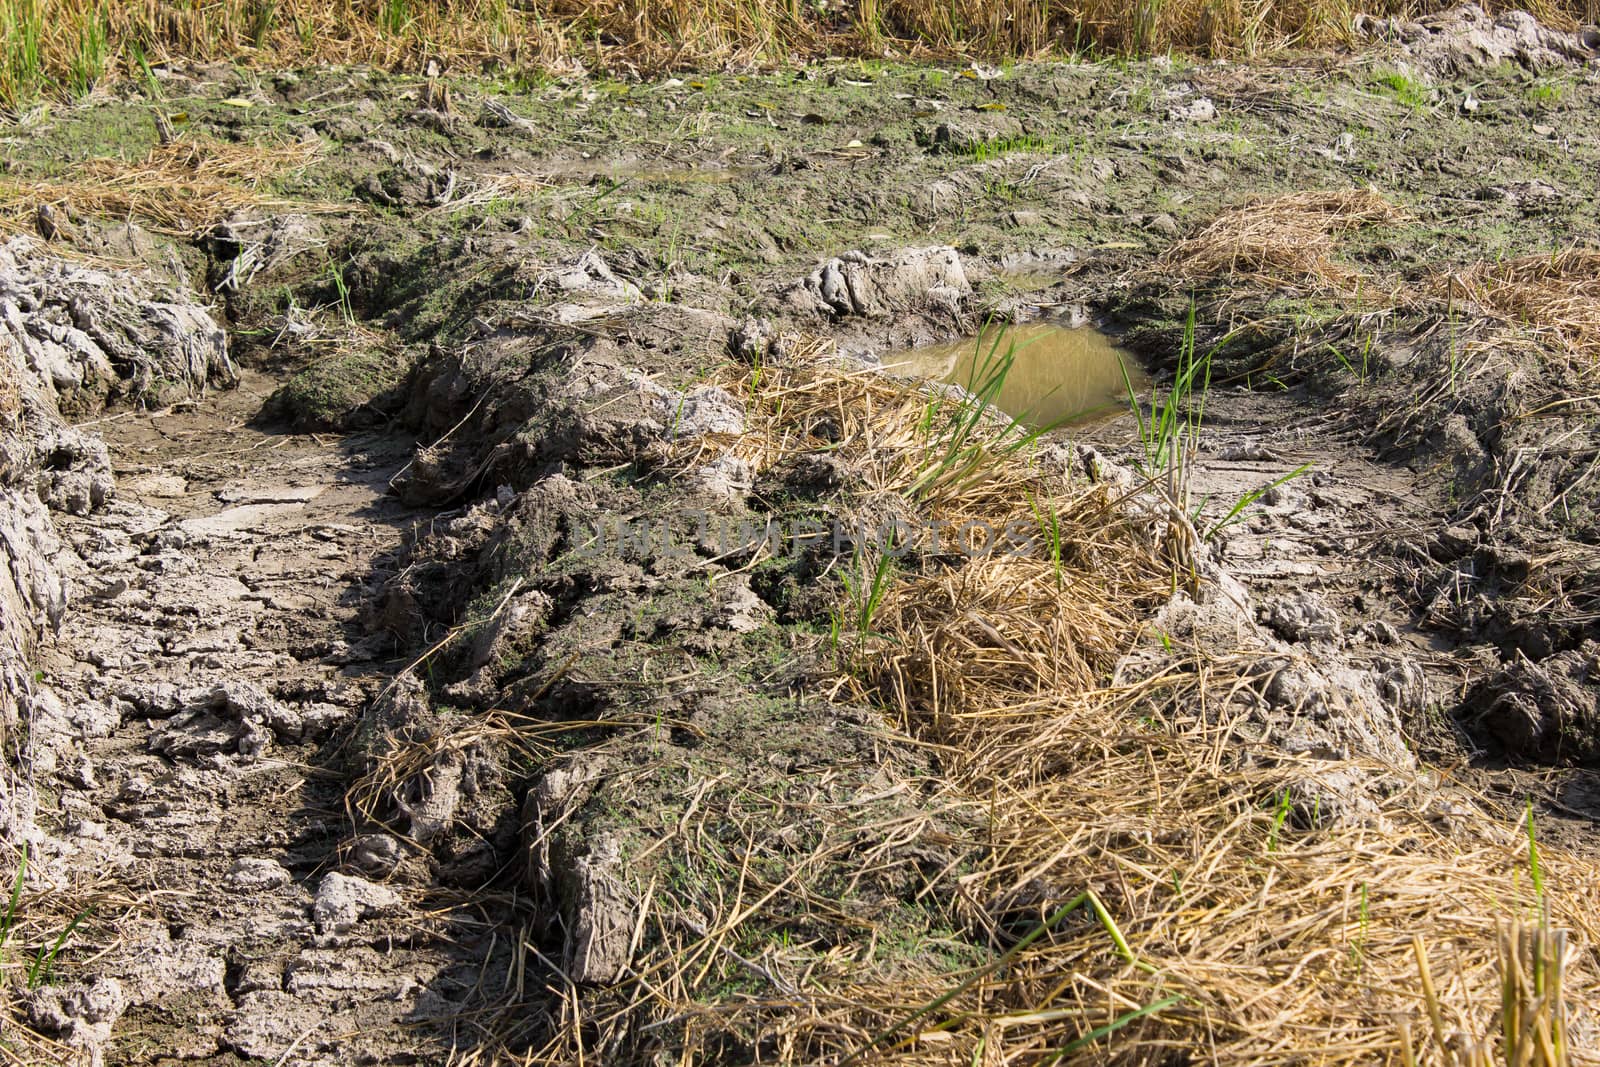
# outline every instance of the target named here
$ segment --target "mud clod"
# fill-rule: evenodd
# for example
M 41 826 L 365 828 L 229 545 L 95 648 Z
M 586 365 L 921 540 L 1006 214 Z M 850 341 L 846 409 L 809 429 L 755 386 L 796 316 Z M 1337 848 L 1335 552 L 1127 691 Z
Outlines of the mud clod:
M 587 853 L 557 867 L 558 891 L 567 928 L 572 932 L 567 941 L 564 959 L 566 972 L 578 983 L 608 983 L 618 980 L 629 961 L 632 931 L 636 923 L 636 906 L 622 879 L 622 858 L 619 843 L 611 836 L 601 836 L 591 844 Z
M 1492 16 L 1475 4 L 1464 4 L 1448 11 L 1414 20 L 1360 16 L 1356 21 L 1356 31 L 1379 41 L 1398 41 L 1403 51 L 1429 73 L 1440 76 L 1461 75 L 1511 62 L 1533 71 L 1545 71 L 1565 65 L 1587 63 L 1600 58 L 1592 31 L 1570 32 L 1550 29 L 1526 11 L 1512 10 Z
M 292 875 L 277 860 L 263 858 L 241 858 L 232 865 L 226 877 L 226 883 L 231 888 L 244 891 L 274 889 L 289 884 Z
M 1268 604 L 1264 613 L 1264 620 L 1267 626 L 1284 639 L 1293 642 L 1313 641 L 1336 645 L 1343 641 L 1343 625 L 1339 615 L 1323 598 L 1314 593 L 1306 592 L 1295 596 L 1278 598 Z
M 394 890 L 353 876 L 330 871 L 323 879 L 318 888 L 313 907 L 313 918 L 320 932 L 329 935 L 346 935 L 362 920 L 397 906 L 401 900 Z
M 103 1060 L 102 1048 L 110 1036 L 112 1028 L 129 1006 L 129 999 L 117 978 L 107 978 L 95 982 L 69 988 L 46 987 L 32 993 L 29 1006 L 30 1023 L 46 1032 L 58 1035 L 70 1044 L 90 1051 L 90 1062 L 98 1066 Z
M 1550 764 L 1592 766 L 1600 765 L 1600 706 L 1595 687 L 1596 672 L 1600 667 L 1600 645 L 1588 641 L 1581 649 L 1558 653 L 1536 663 L 1523 656 L 1474 688 L 1465 704 L 1470 721 L 1491 735 L 1510 755 Z
M 236 385 L 238 373 L 228 355 L 225 335 L 206 310 L 171 278 L 163 279 L 148 271 L 125 277 L 49 257 L 24 238 L 16 238 L 0 246 L 0 320 L 51 398 L 64 411 L 92 410 L 109 401 L 121 399 L 157 405 L 204 394 L 206 388 Z
M 956 250 L 947 246 L 907 250 L 887 259 L 855 251 L 827 262 L 785 293 L 785 298 L 793 307 L 818 311 L 834 316 L 880 317 L 909 310 L 926 311 L 938 308 L 953 319 L 972 290 Z

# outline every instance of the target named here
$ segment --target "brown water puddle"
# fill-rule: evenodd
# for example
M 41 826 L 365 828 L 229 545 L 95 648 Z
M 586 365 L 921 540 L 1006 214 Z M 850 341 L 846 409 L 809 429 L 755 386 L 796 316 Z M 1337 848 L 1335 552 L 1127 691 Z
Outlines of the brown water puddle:
M 1148 386 L 1148 376 L 1135 358 L 1093 327 L 1065 327 L 1044 322 L 1007 327 L 1003 334 L 992 330 L 976 338 L 888 354 L 882 363 L 892 373 L 956 384 L 976 393 L 1009 352 L 1012 362 L 994 402 L 1000 409 L 1033 426 L 1086 425 L 1128 411 L 1128 383 L 1139 393 Z

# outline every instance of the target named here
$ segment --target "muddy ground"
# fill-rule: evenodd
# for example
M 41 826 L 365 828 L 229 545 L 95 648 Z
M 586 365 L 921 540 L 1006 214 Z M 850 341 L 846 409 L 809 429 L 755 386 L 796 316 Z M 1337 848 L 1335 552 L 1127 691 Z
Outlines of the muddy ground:
M 30 890 L 8 963 L 7 1053 L 22 1062 L 435 1063 L 546 1049 L 575 1027 L 601 1062 L 740 1061 L 789 1055 L 756 1014 L 718 1030 L 687 1010 L 633 1026 L 611 1012 L 660 946 L 692 941 L 734 901 L 760 897 L 773 945 L 737 930 L 696 963 L 705 1016 L 788 984 L 936 958 L 959 970 L 991 951 L 947 906 L 985 846 L 978 813 L 945 797 L 939 754 L 839 687 L 830 630 L 849 591 L 829 547 L 768 556 L 718 530 L 853 514 L 871 503 L 858 474 L 818 450 L 762 471 L 691 445 L 744 427 L 727 378 L 822 356 L 816 339 L 854 361 L 972 333 L 988 320 L 1089 319 L 1123 340 L 1167 390 L 1192 308 L 1200 349 L 1216 347 L 1190 490 L 1205 534 L 1245 495 L 1299 469 L 1210 537 L 1210 559 L 1242 583 L 1266 632 L 1350 691 L 1377 692 L 1383 714 L 1363 723 L 1266 717 L 1261 736 L 1293 753 L 1432 766 L 1438 782 L 1499 798 L 1510 822 L 1531 794 L 1545 834 L 1592 855 L 1600 800 L 1596 618 L 1600 434 L 1592 365 L 1562 338 L 1455 298 L 1442 280 L 1477 263 L 1600 243 L 1600 68 L 1578 51 L 1492 56 L 1412 40 L 1255 66 L 1178 59 L 961 69 L 841 63 L 777 73 L 516 82 L 471 72 L 159 70 L 143 90 L 35 111 L 5 129 L 5 182 L 69 182 L 85 158 L 141 159 L 158 144 L 154 112 L 173 117 L 180 140 L 310 146 L 309 162 L 257 178 L 258 205 L 193 233 L 84 211 L 63 183 L 49 239 L 14 237 L 1 297 L 22 390 L 4 473 L 16 596 L 8 600 L 7 831 Z M 1356 188 L 1380 194 L 1396 212 L 1339 236 L 1336 277 L 1184 271 L 1176 250 L 1229 208 L 1282 194 Z M 217 334 L 213 363 L 143 367 L 91 323 L 153 320 L 155 306 L 186 308 L 174 352 Z M 1130 479 L 1141 454 L 1134 415 L 1056 433 L 1077 478 Z M 81 269 L 142 280 L 120 313 L 48 273 Z M 88 374 L 72 324 L 112 356 Z M 79 915 L 44 975 L 29 965 Z M 14 229 L 45 227 L 27 202 Z M 637 535 L 671 526 L 674 547 Z

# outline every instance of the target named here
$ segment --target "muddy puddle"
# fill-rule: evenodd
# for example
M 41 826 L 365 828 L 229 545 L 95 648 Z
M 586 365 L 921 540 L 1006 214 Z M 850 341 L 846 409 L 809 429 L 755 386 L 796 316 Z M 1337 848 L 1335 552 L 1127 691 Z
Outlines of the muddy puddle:
M 965 338 L 958 341 L 886 354 L 882 364 L 893 373 L 955 384 L 977 393 L 1008 357 L 1011 361 L 995 401 L 998 408 L 1034 426 L 1085 425 L 1108 419 L 1127 410 L 1129 384 L 1137 394 L 1148 386 L 1148 376 L 1135 357 L 1116 346 L 1107 335 L 1090 326 L 1068 327 L 1052 323 L 1033 323 Z

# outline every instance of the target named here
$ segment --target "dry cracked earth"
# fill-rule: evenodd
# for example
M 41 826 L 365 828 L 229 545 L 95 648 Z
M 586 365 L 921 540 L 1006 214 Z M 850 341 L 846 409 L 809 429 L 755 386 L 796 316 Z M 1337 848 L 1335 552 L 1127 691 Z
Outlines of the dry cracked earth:
M 781 796 L 809 811 L 857 805 L 838 864 L 809 889 L 918 952 L 972 950 L 917 909 L 902 872 L 960 868 L 975 845 L 902 784 L 937 775 L 937 757 L 829 686 L 828 620 L 845 591 L 827 560 L 730 554 L 686 530 L 687 551 L 581 551 L 598 523 L 839 515 L 856 476 L 818 453 L 766 471 L 683 444 L 741 432 L 743 410 L 717 375 L 828 357 L 867 371 L 895 351 L 973 334 L 987 321 L 1094 322 L 1148 367 L 1157 408 L 1182 367 L 1186 318 L 1213 357 L 1190 483 L 1210 563 L 1243 599 L 1238 627 L 1373 713 L 1358 722 L 1330 704 L 1263 697 L 1262 736 L 1294 753 L 1431 765 L 1438 786 L 1536 806 L 1548 836 L 1592 854 L 1600 793 L 1600 692 L 1594 612 L 1600 412 L 1581 345 L 1438 288 L 1453 271 L 1597 242 L 1600 70 L 1584 38 L 1470 17 L 1426 27 L 1372 23 L 1370 50 L 1264 67 L 1177 61 L 956 69 L 840 64 L 778 74 L 523 83 L 352 70 L 262 74 L 175 66 L 158 70 L 159 100 L 135 90 L 27 115 L 9 128 L 1 188 L 18 210 L 0 257 L 0 536 L 5 765 L 0 828 L 22 902 L 6 935 L 4 1053 L 19 1063 L 479 1063 L 544 1049 L 591 990 L 626 977 L 642 936 L 641 892 L 704 893 L 718 875 L 647 867 L 652 848 L 726 801 L 725 832 L 807 840 L 837 829 L 771 825 L 741 797 Z M 183 138 L 210 145 L 301 145 L 296 164 L 241 188 L 228 216 L 176 227 L 146 200 L 102 218 L 77 165 L 155 151 L 152 110 L 184 114 Z M 1394 213 L 1338 232 L 1327 263 L 1286 275 L 1270 259 L 1200 272 L 1181 251 L 1231 208 L 1310 190 L 1371 190 Z M 1140 419 L 1126 411 L 1050 435 L 1074 476 L 1138 486 Z M 689 1046 L 671 1021 L 602 1043 L 597 1062 L 665 1062 Z M 736 944 L 726 992 L 783 978 Z M 1161 620 L 1179 640 L 1236 640 L 1167 609 Z M 703 1061 L 748 1062 L 773 1050 L 755 1043 L 700 1050 Z

